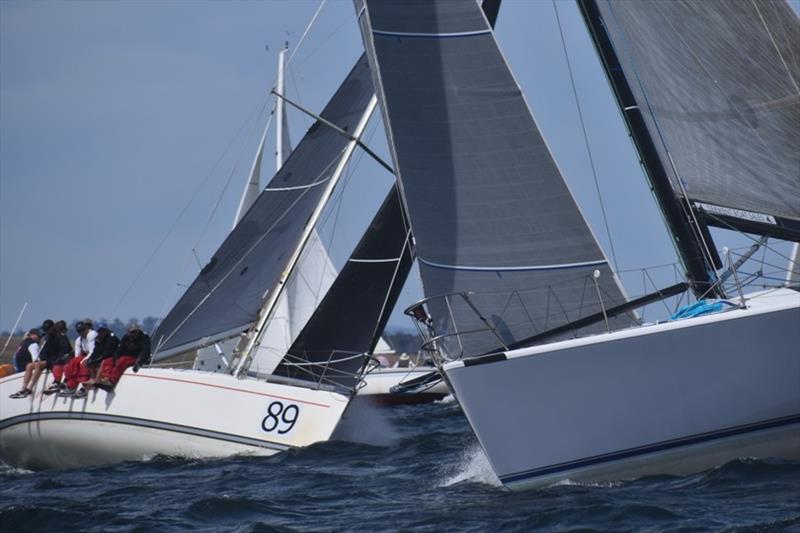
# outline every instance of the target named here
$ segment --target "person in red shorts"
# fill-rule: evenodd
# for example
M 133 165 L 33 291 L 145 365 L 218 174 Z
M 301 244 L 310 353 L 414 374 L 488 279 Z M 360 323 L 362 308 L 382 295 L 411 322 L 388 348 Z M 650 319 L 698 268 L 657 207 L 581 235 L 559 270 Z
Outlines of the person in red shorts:
M 84 360 L 92 355 L 94 351 L 95 340 L 97 336 L 97 332 L 92 329 L 92 323 L 89 319 L 75 323 L 75 328 L 78 333 L 74 343 L 75 351 L 74 356 L 67 364 L 64 369 L 65 382 L 65 386 L 57 395 L 62 396 L 71 397 L 76 391 L 79 384 L 87 381 L 91 378 L 89 367 L 85 364 Z
M 61 320 L 54 324 L 56 332 L 55 341 L 55 345 L 57 349 L 57 357 L 52 367 L 53 382 L 49 388 L 42 392 L 46 395 L 56 393 L 64 389 L 66 385 L 61 381 L 65 376 L 65 368 L 69 365 L 73 358 L 73 351 L 72 346 L 67 335 L 68 328 L 65 321 Z
M 92 355 L 86 358 L 82 361 L 98 378 L 88 380 L 76 391 L 72 397 L 78 399 L 86 397 L 89 389 L 95 386 L 102 374 L 102 370 L 110 365 L 113 366 L 113 362 L 116 356 L 120 341 L 108 327 L 106 323 L 97 323 L 97 334 Z
M 98 380 L 96 381 L 95 386 L 107 390 L 113 390 L 127 368 L 134 367 L 134 373 L 142 366 L 150 362 L 151 343 L 150 338 L 137 324 L 133 324 L 121 340 L 115 357 L 106 359 L 102 363 Z

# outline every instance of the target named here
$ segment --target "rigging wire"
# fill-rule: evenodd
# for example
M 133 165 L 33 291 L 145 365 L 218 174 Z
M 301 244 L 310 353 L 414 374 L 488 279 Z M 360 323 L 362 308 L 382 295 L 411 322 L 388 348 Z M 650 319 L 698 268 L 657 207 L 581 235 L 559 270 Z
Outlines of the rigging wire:
M 300 94 L 300 90 L 294 74 L 294 69 L 286 68 L 289 72 L 295 94 L 297 95 L 297 102 L 302 102 L 302 98 Z M 304 113 L 300 113 L 306 130 L 310 128 L 311 124 L 309 122 L 308 116 Z
M 288 67 L 294 57 L 296 53 L 300 48 L 311 29 L 321 11 L 326 3 L 326 0 L 321 0 L 321 1 L 317 9 L 303 33 L 296 46 L 293 50 L 286 62 L 285 67 Z
M 593 179 L 599 202 L 600 207 L 614 265 L 614 271 L 618 271 L 619 267 L 611 234 L 606 211 L 599 183 L 598 175 L 589 141 L 584 119 L 576 87 L 574 76 L 562 26 L 556 2 L 556 0 L 552 0 L 552 3 L 559 32 L 565 59 L 570 78 L 571 86 L 581 126 L 582 133 L 587 154 L 592 172 Z
M 352 21 L 356 17 L 352 12 L 346 16 L 343 21 L 336 26 L 330 33 L 326 35 L 314 49 L 312 49 L 300 63 L 298 66 L 301 67 L 312 57 L 335 35 L 348 23 Z
M 782 63 L 788 77 L 794 87 L 796 94 L 800 94 L 800 87 L 797 82 L 787 64 L 786 60 L 778 47 L 772 32 L 766 22 L 755 0 L 750 0 L 759 17 L 769 37 L 772 44 Z
M 221 191 L 218 195 L 215 204 L 211 211 L 204 227 L 191 249 L 194 251 L 205 236 L 215 216 L 225 194 L 244 156 L 244 152 L 247 146 L 243 144 L 232 168 L 225 182 Z M 251 129 L 250 135 L 252 136 L 255 131 L 262 116 L 267 106 L 267 101 L 265 101 Z M 271 113 L 264 129 L 269 130 L 274 115 Z
M 148 257 L 139 271 L 117 302 L 113 308 L 112 315 L 117 313 L 118 309 L 138 282 L 156 255 L 164 245 L 199 194 L 225 157 L 228 152 L 252 118 L 253 111 L 242 124 L 237 132 L 225 148 L 220 156 L 196 189 L 175 220 L 162 238 Z M 327 0 L 321 0 L 320 4 L 311 19 L 300 39 L 287 60 L 285 67 L 287 68 L 305 40 Z M 262 108 L 261 114 L 266 104 L 270 91 L 266 91 L 254 109 Z M 277 77 L 272 84 L 273 90 L 277 81 Z M 223 195 L 227 187 L 227 182 L 223 192 Z
M 111 314 L 115 316 L 120 306 L 142 276 L 156 255 L 160 250 L 177 227 L 179 223 L 214 173 L 226 156 L 247 125 L 252 119 L 254 112 L 262 106 L 262 102 L 266 102 L 269 93 L 265 93 L 262 97 L 253 111 L 251 111 L 236 133 L 226 146 L 222 153 L 214 164 L 211 169 L 196 188 L 187 202 L 183 207 L 176 218 L 148 257 L 139 271 L 132 281 L 120 297 L 114 307 Z

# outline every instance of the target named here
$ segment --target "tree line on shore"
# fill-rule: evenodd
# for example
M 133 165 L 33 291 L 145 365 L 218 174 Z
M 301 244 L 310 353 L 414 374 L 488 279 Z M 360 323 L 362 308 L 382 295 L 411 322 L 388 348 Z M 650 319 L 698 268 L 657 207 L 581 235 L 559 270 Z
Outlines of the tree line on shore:
M 159 320 L 155 317 L 149 316 L 142 319 L 131 318 L 126 321 L 119 318 L 111 319 L 102 318 L 96 319 L 91 319 L 95 326 L 100 322 L 106 323 L 110 330 L 120 337 L 126 333 L 131 325 L 135 323 L 139 325 L 144 332 L 151 333 Z M 10 335 L 14 337 L 20 337 L 25 335 L 31 328 L 39 328 L 41 325 L 41 321 L 25 329 L 19 328 L 13 332 L 7 330 L 0 332 L 0 337 L 6 337 Z M 69 336 L 72 337 L 75 332 L 74 326 L 78 322 L 86 319 L 81 318 L 68 321 L 68 325 L 70 330 Z M 58 318 L 52 318 L 54 321 Z
M 400 353 L 415 353 L 419 350 L 420 342 L 419 336 L 415 333 L 400 329 L 387 329 L 383 336 L 395 352 Z M 123 320 L 119 318 L 109 319 L 101 318 L 92 320 L 95 325 L 101 322 L 105 322 L 108 326 L 119 338 L 126 332 L 133 323 L 138 323 L 144 332 L 152 333 L 159 319 L 150 315 L 140 320 L 135 318 L 131 318 L 127 320 Z M 13 333 L 7 330 L 0 332 L 0 337 L 7 337 L 10 335 L 14 337 L 22 337 L 29 329 L 33 328 L 40 327 L 41 323 L 31 325 L 28 329 L 19 328 Z M 68 322 L 70 329 L 70 338 L 74 332 L 74 325 L 84 319 L 74 319 Z

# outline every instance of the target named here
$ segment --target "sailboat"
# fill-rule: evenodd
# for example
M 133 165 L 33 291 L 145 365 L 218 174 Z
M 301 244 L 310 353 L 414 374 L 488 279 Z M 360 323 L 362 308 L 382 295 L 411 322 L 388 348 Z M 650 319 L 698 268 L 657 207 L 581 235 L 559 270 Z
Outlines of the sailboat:
M 216 457 L 238 454 L 267 455 L 329 439 L 363 380 L 375 348 L 411 266 L 410 235 L 396 189 L 391 190 L 344 267 L 285 353 L 273 358 L 267 334 L 286 288 L 304 257 L 315 254 L 315 226 L 356 148 L 377 104 L 366 57 L 362 56 L 273 178 L 251 203 L 245 198 L 233 230 L 152 335 L 159 355 L 166 356 L 234 339 L 237 345 L 226 373 L 153 367 L 126 374 L 112 393 L 94 389 L 84 399 L 44 396 L 52 376 L 44 374 L 31 397 L 20 400 L 7 399 L 20 386 L 21 374 L 0 379 L 0 459 L 11 465 L 35 469 L 74 467 L 159 456 Z M 352 312 L 342 313 L 345 300 L 352 306 Z
M 650 474 L 683 474 L 707 469 L 739 457 L 800 458 L 800 289 L 793 274 L 773 282 L 757 274 L 745 280 L 741 265 L 772 238 L 800 242 L 800 23 L 786 2 L 578 0 L 578 4 L 683 267 L 685 280 L 633 299 L 626 292 L 567 185 L 493 33 L 493 18 L 474 2 L 354 0 L 384 122 L 398 184 L 414 236 L 425 298 L 409 309 L 500 481 L 515 490 L 552 484 L 565 479 L 585 481 L 628 479 Z M 688 292 L 699 301 L 668 320 L 646 324 L 637 311 L 644 305 Z M 719 256 L 709 226 L 753 235 L 754 245 L 737 260 Z M 756 277 L 764 287 L 754 291 L 747 285 Z
M 249 372 L 262 377 L 269 376 L 290 350 L 339 274 L 318 231 L 315 226 L 307 240 L 302 255 L 278 300 L 254 355 L 249 362 Z M 395 388 L 422 376 L 427 376 L 433 369 L 427 364 L 395 368 L 380 365 L 380 356 L 395 355 L 393 350 L 383 337 L 381 328 L 376 342 L 362 341 L 359 345 L 361 351 L 368 350 L 375 359 L 364 374 L 356 392 L 358 398 L 379 405 L 413 404 L 430 402 L 441 399 L 449 393 L 445 384 L 439 380 L 429 386 L 417 388 L 413 393 L 394 393 Z M 273 114 L 276 123 L 275 144 L 275 171 L 280 171 L 292 149 L 285 103 L 285 74 L 288 43 L 278 52 L 278 69 L 275 88 L 276 98 Z M 192 369 L 227 373 L 241 338 L 237 336 L 198 348 Z M 260 178 L 267 136 L 272 121 L 268 121 L 262 133 L 234 219 L 233 230 L 256 201 L 261 190 Z M 393 266 L 398 258 L 353 258 L 349 262 L 368 261 L 381 261 Z M 396 272 L 395 283 L 404 284 L 409 272 L 404 268 Z M 341 340 L 332 328 L 327 337 L 341 347 Z M 162 360 L 170 356 L 170 351 L 155 354 L 155 361 Z M 367 332 L 374 336 L 370 319 L 365 315 Z M 398 233 L 395 238 L 402 247 L 407 237 Z M 382 313 L 393 311 L 392 300 L 387 300 L 387 309 L 381 309 Z M 341 303 L 350 299 L 343 293 Z

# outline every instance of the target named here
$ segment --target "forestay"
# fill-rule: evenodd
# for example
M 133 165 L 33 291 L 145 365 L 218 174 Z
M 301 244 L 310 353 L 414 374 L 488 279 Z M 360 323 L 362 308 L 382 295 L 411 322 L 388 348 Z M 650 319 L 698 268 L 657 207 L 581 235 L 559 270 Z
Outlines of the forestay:
M 378 342 L 411 268 L 412 256 L 410 228 L 404 216 L 398 191 L 394 186 L 389 193 L 361 239 L 324 298 L 291 347 L 287 356 L 275 371 L 273 375 L 326 384 L 337 384 L 349 389 L 356 385 L 359 379 L 358 372 L 364 365 Z
M 428 305 L 438 334 L 482 330 L 476 333 L 449 337 L 438 347 L 446 353 L 471 355 L 502 347 L 498 335 L 505 345 L 601 310 L 592 272 L 599 270 L 599 290 L 607 307 L 625 300 L 605 258 L 561 176 L 478 3 L 466 1 L 398 1 L 356 0 L 356 7 L 403 196 L 412 225 L 425 294 L 429 297 L 472 290 L 471 300 L 495 331 L 490 331 L 462 297 L 434 298 Z M 630 323 L 627 317 L 611 320 L 612 328 Z M 584 331 L 594 331 L 602 326 L 592 325 Z
M 800 21 L 789 5 L 781 0 L 724 1 L 720 0 L 652 2 L 633 0 L 600 0 L 596 2 L 610 37 L 667 171 L 676 194 L 691 201 L 693 208 L 705 213 L 710 224 L 724 217 L 731 225 L 757 231 L 760 223 L 764 232 L 795 231 L 800 238 L 800 49 Z
M 317 120 L 312 126 L 252 207 L 242 218 L 182 297 L 161 323 L 154 336 L 161 352 L 175 353 L 246 330 L 256 318 L 264 300 L 275 288 L 278 281 L 300 239 L 309 218 L 319 203 L 326 184 L 331 177 L 350 140 Z M 373 94 L 368 64 L 363 55 L 322 112 L 320 116 L 347 131 L 352 131 L 362 118 Z

